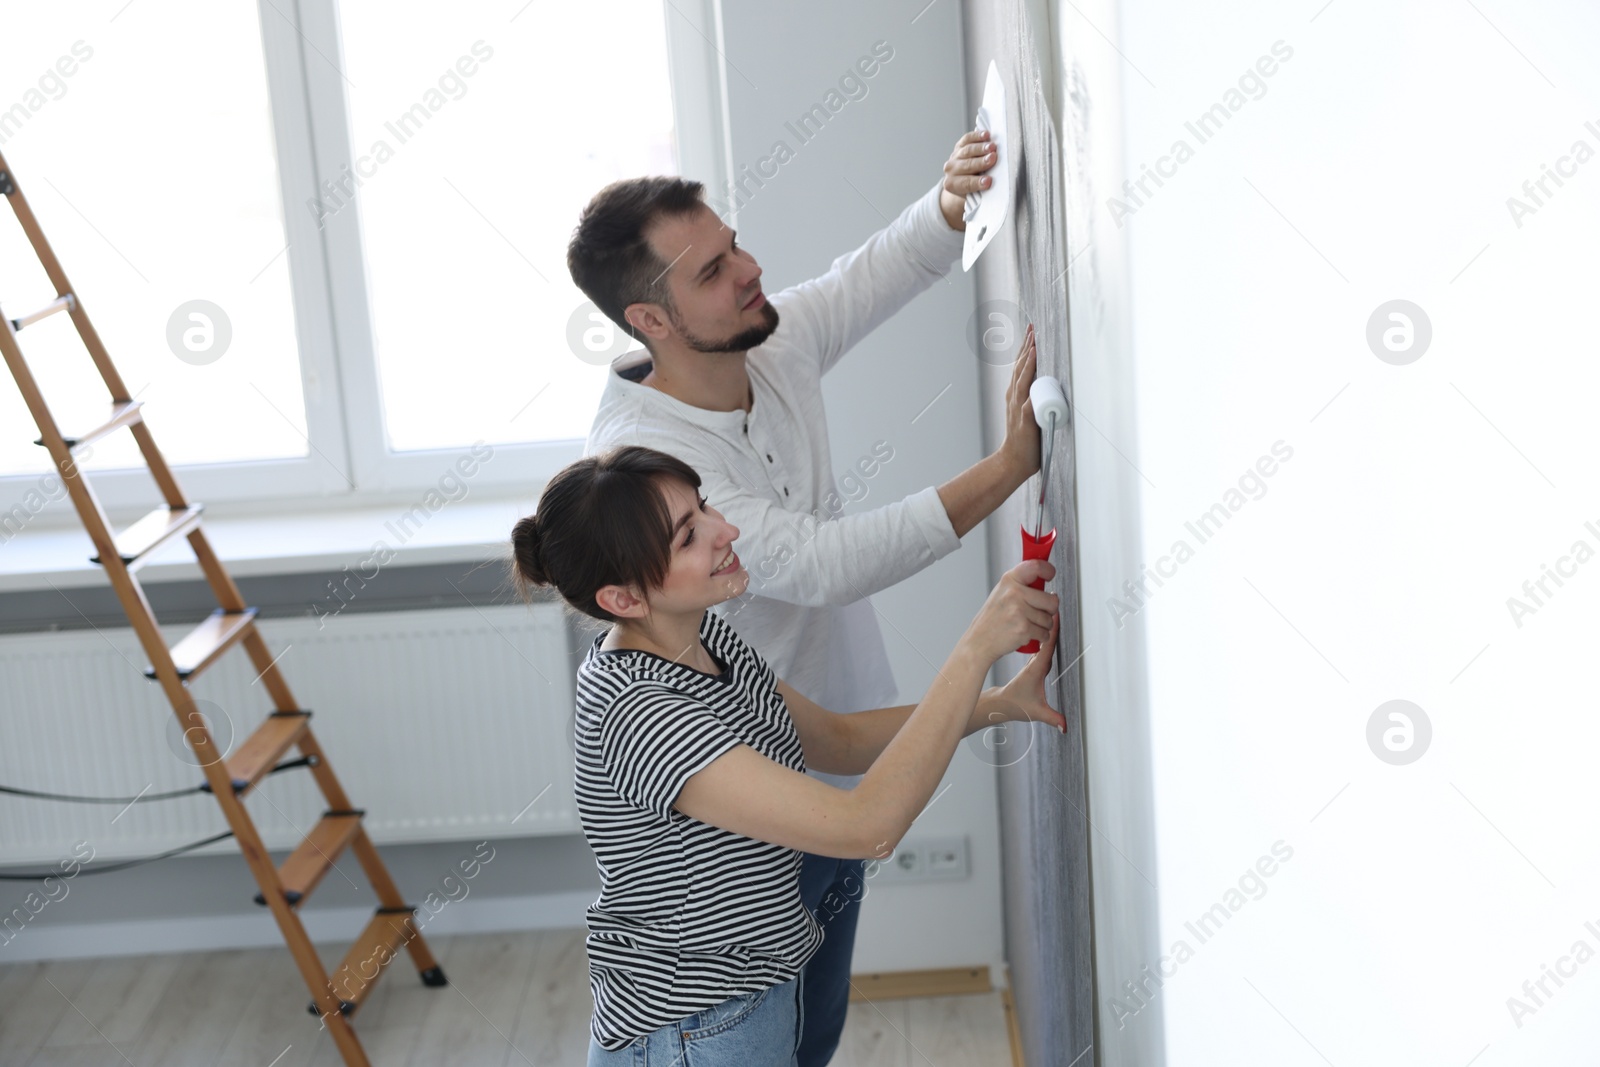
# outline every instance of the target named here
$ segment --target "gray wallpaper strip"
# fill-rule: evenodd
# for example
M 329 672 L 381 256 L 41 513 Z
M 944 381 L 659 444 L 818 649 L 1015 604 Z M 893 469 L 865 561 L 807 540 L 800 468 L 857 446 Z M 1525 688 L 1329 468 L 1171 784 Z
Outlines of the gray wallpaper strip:
M 1012 218 L 980 264 L 979 310 L 1017 315 L 1017 329 L 1032 321 L 1039 337 L 1039 373 L 1060 379 L 1074 408 L 1074 425 L 1057 442 L 1045 520 L 1057 528 L 1055 588 L 1063 599 L 1053 704 L 1069 719 L 1067 738 L 1039 726 L 1011 727 L 1012 762 L 998 769 L 1007 953 L 1026 1063 L 1031 1067 L 1089 1067 L 1093 1064 L 1157 1067 L 1164 1060 L 1159 1001 L 1140 1013 L 1137 1028 L 1117 1029 L 1106 1009 L 1122 983 L 1158 957 L 1155 888 L 1140 871 L 1154 875 L 1147 710 L 1142 681 L 1142 644 L 1085 632 L 1088 606 L 1080 604 L 1084 568 L 1123 568 L 1122 554 L 1138 552 L 1137 492 L 1124 484 L 1131 474 L 1079 456 L 1079 431 L 1074 382 L 1098 385 L 1091 409 L 1132 413 L 1131 383 L 1120 342 L 1121 289 L 1104 285 L 1105 271 L 1120 271 L 1120 254 L 1108 251 L 1117 235 L 1092 234 L 1091 87 L 1052 24 L 1051 0 L 1004 0 L 966 6 L 967 77 L 972 101 L 978 101 L 990 58 L 1007 78 L 1014 175 Z M 1085 558 L 1078 517 L 1115 511 L 1114 533 Z M 1001 563 L 1008 567 L 1021 556 L 1016 534 L 1008 525 Z M 1099 120 L 1115 122 L 1115 83 L 1096 87 L 1112 105 Z M 1065 100 L 1069 112 L 1059 128 L 1050 109 L 1053 100 Z M 1028 484 L 1027 522 L 1032 523 L 1038 482 Z M 1090 704 L 1087 693 L 1118 693 Z M 1085 672 L 1100 672 L 1096 685 L 1086 685 Z
M 1078 816 L 1088 831 L 1092 880 L 1097 1036 L 1095 1061 L 1105 1067 L 1158 1067 L 1165 1062 L 1163 1009 L 1158 962 L 1160 955 L 1150 715 L 1143 621 L 1116 627 L 1103 607 L 1105 591 L 1126 575 L 1140 573 L 1142 476 L 1124 452 L 1137 453 L 1131 321 L 1125 278 L 1126 237 L 1104 219 L 1106 189 L 1121 182 L 1120 67 L 1106 65 L 1094 82 L 1079 55 L 1106 44 L 1084 24 L 1084 13 L 1068 6 L 1079 34 L 1054 34 L 1064 156 L 1066 239 L 1072 265 L 1065 278 L 1075 388 L 1085 391 L 1085 408 L 1094 412 L 1095 425 L 1078 427 L 1076 525 L 1082 570 L 1080 588 L 1099 590 L 1083 599 L 1085 654 L 1083 665 L 1088 804 Z M 1093 13 L 1092 20 L 1115 31 L 1115 9 L 1109 2 Z
M 1075 426 L 1058 435 L 1045 516 L 1058 530 L 1053 556 L 1058 571 L 1053 586 L 1061 597 L 1061 627 L 1056 654 L 1055 706 L 1069 719 L 1067 737 L 1051 737 L 1043 726 L 1011 727 L 1036 733 L 1024 759 L 1001 770 L 999 777 L 1006 905 L 1009 919 L 1007 945 L 1027 1061 L 1031 1065 L 1067 1064 L 1094 1044 L 1094 982 L 1088 825 L 1081 813 L 1087 810 L 1081 661 L 1061 674 L 1060 667 L 1078 659 L 1082 644 L 1078 591 L 1078 543 L 1075 524 L 1076 481 L 1072 442 Z M 1011 5 L 1003 14 L 1004 38 L 994 57 L 1009 80 L 1014 176 L 1010 253 L 1014 258 L 1020 321 L 1034 323 L 1039 349 L 1038 374 L 1058 377 L 1072 402 L 1068 305 L 1063 290 L 1065 223 L 1058 188 L 1061 162 L 1038 60 L 1037 46 L 1023 10 Z

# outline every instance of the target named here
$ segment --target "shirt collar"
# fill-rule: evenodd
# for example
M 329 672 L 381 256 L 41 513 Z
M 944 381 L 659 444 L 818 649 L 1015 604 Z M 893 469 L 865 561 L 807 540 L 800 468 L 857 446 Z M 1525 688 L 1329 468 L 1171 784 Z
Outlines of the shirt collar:
M 687 404 L 657 389 L 623 377 L 620 372 L 650 365 L 649 353 L 641 353 L 637 356 L 623 357 L 611 365 L 608 375 L 607 390 L 617 397 L 633 401 L 653 410 L 669 413 L 684 421 L 736 437 L 742 434 L 747 420 L 754 414 L 754 403 L 750 413 L 737 409 L 730 411 L 714 411 Z M 752 377 L 752 394 L 755 387 Z

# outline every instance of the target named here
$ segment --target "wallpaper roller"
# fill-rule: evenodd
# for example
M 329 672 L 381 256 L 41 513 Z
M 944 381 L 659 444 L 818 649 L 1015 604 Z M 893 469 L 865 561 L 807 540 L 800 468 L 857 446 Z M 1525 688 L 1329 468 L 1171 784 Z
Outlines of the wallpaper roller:
M 1054 527 L 1047 533 L 1043 530 L 1046 494 L 1049 482 L 1056 430 L 1067 423 L 1069 415 L 1068 405 L 1060 382 L 1055 377 L 1041 376 L 1035 379 L 1029 390 L 1034 417 L 1041 430 L 1042 451 L 1040 485 L 1037 516 L 1033 534 L 1024 524 L 1022 531 L 1022 559 L 1048 559 L 1057 535 Z M 1020 647 L 1017 651 L 1026 654 L 1039 652 L 1039 642 L 1035 640 Z M 1036 579 L 1030 587 L 1043 590 L 1044 579 Z

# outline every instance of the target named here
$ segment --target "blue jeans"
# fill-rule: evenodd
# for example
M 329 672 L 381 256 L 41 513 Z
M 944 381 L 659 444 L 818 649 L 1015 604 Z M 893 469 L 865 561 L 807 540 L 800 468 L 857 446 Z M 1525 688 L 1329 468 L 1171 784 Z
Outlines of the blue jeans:
M 866 891 L 863 861 L 804 854 L 800 878 L 800 896 L 824 930 L 824 942 L 805 966 L 803 995 L 804 1025 L 797 1067 L 827 1067 L 838 1046 L 846 1016 L 850 987 L 851 962 L 861 899 Z
M 586 1067 L 794 1067 L 803 1017 L 801 990 L 805 979 L 803 974 L 781 985 L 735 997 L 660 1028 L 616 1052 L 604 1050 L 591 1036 Z

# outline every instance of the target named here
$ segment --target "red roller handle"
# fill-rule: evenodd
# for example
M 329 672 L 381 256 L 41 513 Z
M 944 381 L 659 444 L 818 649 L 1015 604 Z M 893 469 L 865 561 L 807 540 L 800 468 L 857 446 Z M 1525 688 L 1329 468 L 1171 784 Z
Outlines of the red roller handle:
M 1056 530 L 1052 529 L 1046 534 L 1036 537 L 1024 526 L 1021 531 L 1022 539 L 1022 556 L 1024 560 L 1041 559 L 1048 559 L 1056 537 Z M 1039 651 L 1040 646 L 1038 640 L 1033 640 L 1016 650 L 1024 654 L 1033 654 Z M 1043 590 L 1045 583 L 1042 578 L 1031 583 L 1031 588 Z

